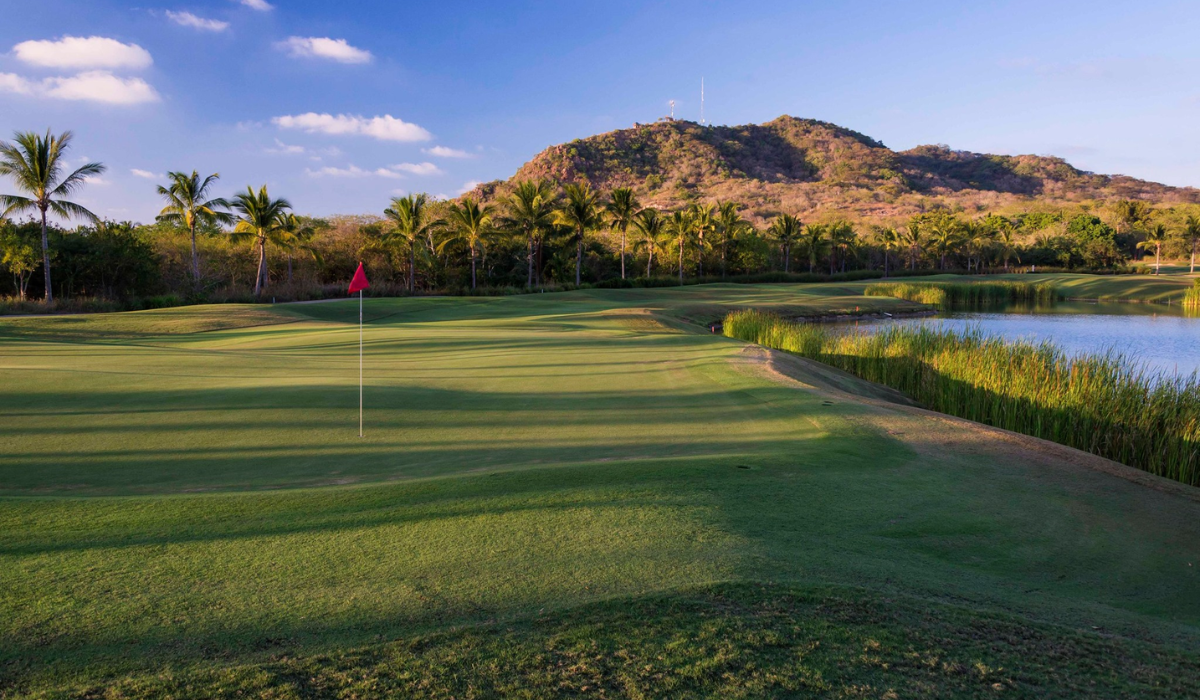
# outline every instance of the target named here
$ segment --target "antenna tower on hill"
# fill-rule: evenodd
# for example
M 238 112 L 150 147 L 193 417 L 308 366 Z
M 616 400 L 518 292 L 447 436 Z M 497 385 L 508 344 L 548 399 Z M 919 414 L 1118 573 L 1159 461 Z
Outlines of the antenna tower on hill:
M 704 79 L 702 76 L 701 90 L 701 94 L 700 125 L 706 125 L 705 119 L 704 112 Z
M 669 100 L 670 110 L 670 116 L 671 120 L 674 120 L 675 107 L 676 101 L 674 100 Z

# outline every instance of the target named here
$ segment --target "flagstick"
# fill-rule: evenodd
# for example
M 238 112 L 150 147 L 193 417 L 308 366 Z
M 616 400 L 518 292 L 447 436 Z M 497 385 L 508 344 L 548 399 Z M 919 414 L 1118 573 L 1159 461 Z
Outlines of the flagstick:
M 363 291 L 359 289 L 360 299 L 360 390 L 360 432 L 359 437 L 363 438 Z

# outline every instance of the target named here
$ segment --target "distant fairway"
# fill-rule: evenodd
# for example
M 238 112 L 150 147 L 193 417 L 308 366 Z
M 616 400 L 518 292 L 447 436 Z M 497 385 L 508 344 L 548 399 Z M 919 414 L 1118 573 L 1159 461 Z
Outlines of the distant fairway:
M 884 693 L 990 695 L 997 692 L 1183 697 L 1200 692 L 1200 494 L 1084 455 L 886 403 L 887 391 L 794 359 L 776 359 L 698 326 L 746 305 L 805 314 L 912 308 L 897 299 L 859 297 L 859 285 L 714 285 L 681 289 L 596 291 L 495 298 L 367 299 L 366 438 L 357 438 L 357 302 L 209 307 L 125 314 L 0 320 L 0 696 L 73 694 L 112 685 L 112 697 L 259 695 L 318 697 L 386 692 L 430 697 L 554 696 L 604 691 L 610 696 L 882 697 Z

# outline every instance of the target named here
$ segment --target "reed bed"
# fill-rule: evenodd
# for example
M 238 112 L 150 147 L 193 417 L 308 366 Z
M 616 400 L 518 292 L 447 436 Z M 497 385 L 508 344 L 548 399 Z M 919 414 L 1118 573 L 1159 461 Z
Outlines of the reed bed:
M 1049 303 L 1055 301 L 1057 297 L 1055 286 L 1047 282 L 1034 283 L 1026 282 L 997 281 L 992 282 L 958 283 L 926 282 L 922 283 L 900 282 L 873 283 L 867 286 L 865 296 L 887 296 L 940 307 L 959 305 L 982 305 L 1014 302 L 1031 303 Z
M 1183 307 L 1191 309 L 1200 309 L 1200 278 L 1194 282 L 1192 287 L 1186 290 L 1182 301 Z
M 932 410 L 1067 445 L 1191 485 L 1200 485 L 1198 454 L 1200 447 L 1200 387 L 1196 375 L 1178 376 L 1151 372 L 1119 353 L 1073 356 L 1049 343 L 1012 342 L 986 335 L 977 329 L 960 332 L 934 327 L 891 326 L 874 333 L 859 331 L 844 332 L 817 325 L 790 322 L 768 313 L 749 310 L 732 313 L 724 321 L 724 335 L 827 363 L 862 378 L 897 389 Z

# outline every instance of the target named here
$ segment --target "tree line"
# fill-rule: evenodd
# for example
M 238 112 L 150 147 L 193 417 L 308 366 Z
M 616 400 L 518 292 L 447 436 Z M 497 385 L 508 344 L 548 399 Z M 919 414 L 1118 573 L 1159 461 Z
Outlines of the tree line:
M 59 293 L 109 298 L 170 294 L 186 299 L 260 298 L 268 292 L 290 298 L 316 294 L 347 279 L 357 260 L 366 259 L 385 290 L 397 292 L 477 292 L 482 288 L 560 288 L 590 284 L 674 283 L 776 272 L 831 274 L 873 269 L 884 276 L 930 270 L 977 272 L 1010 270 L 1013 264 L 1068 268 L 1116 268 L 1142 253 L 1194 256 L 1200 229 L 1198 213 L 1183 209 L 1154 209 L 1139 199 L 1081 207 L 1079 211 L 976 215 L 934 208 L 887 227 L 832 219 L 805 222 L 798 213 L 749 214 L 738 202 L 698 202 L 670 211 L 644 205 L 630 187 L 601 193 L 586 182 L 519 181 L 483 200 L 470 196 L 444 202 L 419 193 L 393 199 L 380 216 L 317 218 L 297 215 L 288 199 L 272 197 L 265 185 L 226 197 L 214 196 L 220 175 L 172 171 L 157 189 L 165 204 L 152 225 L 104 221 L 68 198 L 106 168 L 91 162 L 66 173 L 64 156 L 72 136 L 19 132 L 11 143 L 0 143 L 0 176 L 7 176 L 21 194 L 0 195 L 5 220 L 0 226 L 0 264 L 12 275 L 11 294 L 24 300 L 36 276 L 47 303 Z M 52 218 L 83 220 L 74 230 L 56 226 Z

